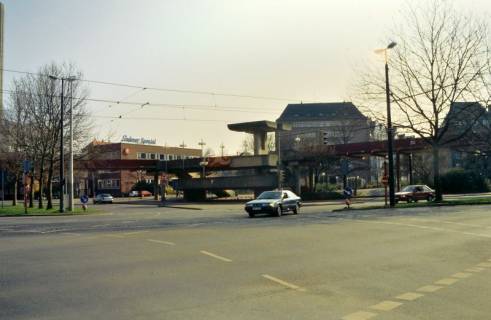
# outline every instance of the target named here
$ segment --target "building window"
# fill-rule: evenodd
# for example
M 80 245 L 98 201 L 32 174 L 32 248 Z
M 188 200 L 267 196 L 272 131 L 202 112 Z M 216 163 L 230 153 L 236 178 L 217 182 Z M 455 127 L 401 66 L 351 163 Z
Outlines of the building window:
M 161 160 L 165 160 L 165 155 L 163 154 L 159 154 L 159 159 Z
M 146 159 L 147 157 L 146 158 L 146 153 L 138 153 L 137 156 L 138 159 Z
M 119 189 L 120 185 L 120 180 L 118 179 L 98 179 L 97 181 L 98 189 Z
M 156 158 L 156 154 L 155 153 L 151 153 L 150 155 L 150 159 L 155 160 Z

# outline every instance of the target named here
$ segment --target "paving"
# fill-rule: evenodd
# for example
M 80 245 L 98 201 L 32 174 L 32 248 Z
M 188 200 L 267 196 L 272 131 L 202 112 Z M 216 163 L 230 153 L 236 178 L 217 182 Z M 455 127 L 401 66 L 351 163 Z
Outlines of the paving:
M 248 218 L 240 203 L 210 204 L 175 204 L 171 207 L 159 207 L 140 204 L 119 204 L 103 206 L 105 213 L 70 217 L 18 217 L 0 218 L 0 319 L 345 319 L 349 320 L 382 319 L 489 319 L 491 286 L 491 206 L 468 206 L 331 212 L 343 204 L 305 206 L 299 215 Z

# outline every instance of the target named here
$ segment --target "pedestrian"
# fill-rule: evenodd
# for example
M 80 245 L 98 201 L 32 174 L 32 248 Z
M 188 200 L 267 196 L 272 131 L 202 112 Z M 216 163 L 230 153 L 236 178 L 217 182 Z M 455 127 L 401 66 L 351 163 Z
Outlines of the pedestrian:
M 350 209 L 351 202 L 351 198 L 353 194 L 353 190 L 348 186 L 344 189 L 343 193 L 345 197 L 345 202 L 347 210 L 348 209 Z

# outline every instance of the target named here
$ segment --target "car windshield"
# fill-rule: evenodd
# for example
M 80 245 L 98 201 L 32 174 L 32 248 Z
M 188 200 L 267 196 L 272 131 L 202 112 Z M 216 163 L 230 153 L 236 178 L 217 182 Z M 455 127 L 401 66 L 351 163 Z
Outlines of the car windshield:
M 267 191 L 268 192 L 264 192 L 256 199 L 280 199 L 282 194 L 281 192 Z
M 100 196 L 105 197 L 111 197 L 111 195 L 109 194 L 103 194 Z
M 407 186 L 401 190 L 403 191 L 401 192 L 413 192 L 414 190 L 414 186 Z

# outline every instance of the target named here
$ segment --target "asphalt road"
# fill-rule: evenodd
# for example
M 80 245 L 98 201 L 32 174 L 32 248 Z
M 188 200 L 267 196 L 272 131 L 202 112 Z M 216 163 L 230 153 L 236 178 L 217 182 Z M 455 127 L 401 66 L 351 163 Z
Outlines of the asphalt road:
M 298 216 L 247 218 L 240 204 L 212 204 L 208 205 L 179 205 L 173 208 L 138 205 L 109 205 L 104 207 L 108 212 L 94 215 L 70 217 L 44 217 L 0 218 L 0 319 L 343 319 L 352 320 L 375 319 L 491 319 L 491 206 L 481 206 L 330 212 L 340 204 L 304 207 Z

